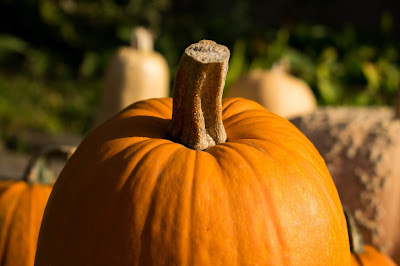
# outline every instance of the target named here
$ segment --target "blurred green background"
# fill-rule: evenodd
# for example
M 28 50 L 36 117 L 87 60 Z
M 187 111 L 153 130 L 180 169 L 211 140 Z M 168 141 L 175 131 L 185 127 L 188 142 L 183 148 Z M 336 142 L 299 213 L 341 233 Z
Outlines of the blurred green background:
M 25 146 L 19 138 L 22 132 L 39 132 L 52 135 L 63 133 L 85 135 L 91 128 L 99 102 L 103 72 L 110 57 L 120 45 L 128 45 L 131 28 L 140 25 L 150 28 L 155 35 L 155 50 L 165 56 L 171 69 L 171 88 L 180 56 L 187 46 L 202 39 L 211 39 L 229 47 L 232 53 L 226 88 L 241 75 L 250 69 L 258 67 L 266 69 L 282 57 L 290 62 L 292 74 L 302 78 L 311 86 L 317 97 L 319 105 L 391 105 L 400 83 L 400 38 L 396 14 L 400 11 L 399 4 L 379 1 L 366 1 L 362 3 L 348 3 L 344 1 L 327 1 L 307 0 L 297 3 L 293 1 L 248 1 L 242 0 L 222 1 L 120 0 L 116 1 L 58 0 L 25 0 L 15 1 L 0 0 L 0 140 L 7 148 L 23 151 Z

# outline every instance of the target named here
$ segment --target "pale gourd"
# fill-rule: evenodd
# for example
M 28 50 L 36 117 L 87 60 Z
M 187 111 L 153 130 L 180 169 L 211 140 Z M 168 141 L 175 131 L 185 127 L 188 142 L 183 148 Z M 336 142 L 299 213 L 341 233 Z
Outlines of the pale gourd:
M 310 87 L 302 80 L 288 73 L 285 68 L 284 63 L 278 63 L 269 70 L 256 69 L 252 70 L 245 75 L 239 78 L 229 89 L 227 93 L 227 97 L 243 97 L 258 102 L 271 112 L 289 119 L 299 115 L 305 114 L 315 110 L 317 104 L 316 99 Z
M 169 96 L 169 67 L 164 57 L 153 50 L 153 37 L 149 31 L 141 27 L 133 28 L 131 35 L 131 45 L 121 47 L 112 58 L 105 73 L 99 111 L 95 123 L 97 125 L 114 115 L 130 104 L 142 100 L 152 98 L 161 98 Z

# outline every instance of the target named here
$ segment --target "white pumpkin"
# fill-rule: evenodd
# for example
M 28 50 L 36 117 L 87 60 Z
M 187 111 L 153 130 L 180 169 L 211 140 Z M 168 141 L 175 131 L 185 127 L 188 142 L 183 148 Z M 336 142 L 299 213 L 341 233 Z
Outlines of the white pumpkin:
M 311 112 L 316 108 L 317 104 L 316 99 L 310 87 L 302 80 L 287 73 L 284 63 L 281 62 L 275 65 L 269 70 L 256 69 L 239 78 L 228 90 L 227 97 L 243 97 L 258 102 L 270 111 L 288 119 Z
M 132 30 L 131 37 L 131 46 L 126 46 L 119 48 L 115 55 L 112 57 L 105 74 L 99 112 L 96 121 L 97 125 L 112 116 L 127 106 L 137 101 L 152 98 L 160 98 L 169 96 L 169 70 L 167 62 L 162 55 L 153 50 L 153 37 L 149 31 L 141 27 L 137 27 Z

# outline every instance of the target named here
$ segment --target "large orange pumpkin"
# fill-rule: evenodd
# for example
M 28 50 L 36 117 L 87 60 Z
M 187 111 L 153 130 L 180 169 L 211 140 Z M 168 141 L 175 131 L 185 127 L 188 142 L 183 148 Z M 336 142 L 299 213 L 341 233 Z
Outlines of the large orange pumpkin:
M 174 89 L 174 100 L 169 98 L 140 101 L 128 107 L 93 131 L 80 145 L 61 173 L 55 185 L 46 208 L 39 237 L 35 265 L 288 265 L 350 265 L 350 253 L 346 222 L 336 189 L 323 160 L 309 140 L 285 119 L 271 113 L 255 102 L 239 98 L 222 100 L 222 91 L 228 64 L 229 49 L 210 41 L 202 41 L 187 48 L 180 62 Z
M 66 159 L 74 151 L 73 147 L 56 147 L 58 148 L 47 150 L 38 156 L 34 156 L 27 168 L 25 176 L 22 180 L 4 180 L 0 181 L 0 265 L 5 266 L 30 266 L 34 264 L 37 240 L 44 210 L 56 176 L 52 175 L 49 170 L 45 168 L 45 161 L 50 159 L 50 157 L 61 157 Z

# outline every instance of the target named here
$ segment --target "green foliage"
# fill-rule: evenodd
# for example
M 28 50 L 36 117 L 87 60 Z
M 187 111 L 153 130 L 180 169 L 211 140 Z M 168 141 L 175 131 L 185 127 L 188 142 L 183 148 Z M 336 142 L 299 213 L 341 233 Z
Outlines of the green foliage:
M 100 93 L 103 72 L 110 57 L 120 45 L 128 45 L 131 28 L 138 25 L 149 27 L 156 37 L 155 49 L 166 57 L 171 70 L 171 86 L 174 80 L 175 73 L 182 52 L 188 45 L 201 39 L 211 39 L 228 46 L 231 51 L 230 66 L 226 82 L 226 90 L 241 75 L 253 68 L 267 69 L 280 60 L 289 61 L 291 73 L 305 80 L 313 89 L 320 105 L 357 105 L 390 104 L 400 85 L 400 38 L 394 34 L 393 19 L 390 13 L 382 14 L 379 33 L 370 34 L 351 25 L 333 28 L 329 26 L 302 22 L 269 26 L 253 18 L 249 2 L 244 0 L 222 1 L 183 1 L 179 5 L 170 0 L 104 0 L 100 1 L 50 0 L 34 1 L 30 0 L 8 1 L 0 3 L 1 10 L 6 10 L 10 18 L 24 16 L 24 21 L 3 24 L 0 38 L 0 137 L 9 136 L 25 128 L 32 128 L 54 134 L 62 132 L 86 133 L 91 127 L 91 121 L 95 115 Z
M 312 88 L 317 96 L 319 104 L 324 105 L 391 105 L 393 98 L 400 87 L 400 64 L 398 52 L 399 44 L 399 39 L 378 36 L 374 38 L 367 38 L 362 34 L 357 32 L 350 26 L 345 26 L 341 29 L 334 29 L 321 25 L 298 24 L 290 26 L 283 26 L 277 29 L 269 29 L 267 33 L 256 38 L 250 39 L 245 43 L 240 40 L 240 57 L 245 62 L 239 63 L 235 61 L 235 65 L 246 66 L 241 68 L 242 73 L 255 68 L 268 69 L 281 60 L 288 62 L 292 73 L 306 81 Z M 385 35 L 390 35 L 390 15 L 384 14 L 381 32 Z M 231 74 L 229 84 L 236 78 Z M 237 69 L 233 73 L 238 74 Z M 247 53 L 243 54 L 244 49 Z
M 7 56 L 10 54 L 15 53 L 22 54 L 26 51 L 27 45 L 24 41 L 12 35 L 0 34 L 0 60 L 2 61 L 6 60 Z
M 230 85 L 241 75 L 245 72 L 248 67 L 246 64 L 246 49 L 244 41 L 239 40 L 234 44 L 229 63 L 229 70 L 227 74 L 226 81 L 226 86 L 228 89 Z M 226 90 L 224 90 L 225 94 Z
M 50 134 L 56 134 L 60 132 L 66 132 L 80 134 L 89 130 L 92 126 L 93 115 L 96 111 L 97 96 L 95 92 L 99 90 L 100 83 L 92 81 L 80 81 L 60 80 L 54 81 L 34 79 L 32 77 L 0 75 L 0 83 L 3 87 L 0 91 L 0 126 L 1 124 L 0 138 L 5 140 L 18 138 L 18 133 L 29 129 L 44 132 Z

